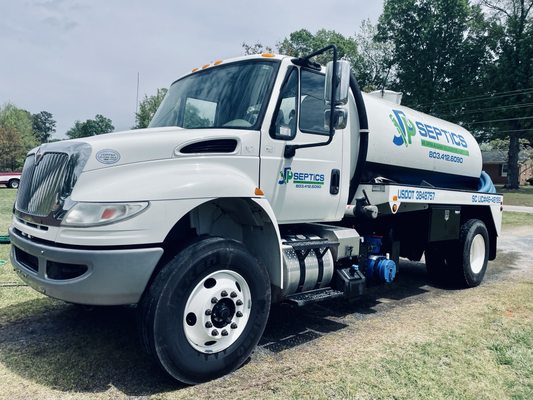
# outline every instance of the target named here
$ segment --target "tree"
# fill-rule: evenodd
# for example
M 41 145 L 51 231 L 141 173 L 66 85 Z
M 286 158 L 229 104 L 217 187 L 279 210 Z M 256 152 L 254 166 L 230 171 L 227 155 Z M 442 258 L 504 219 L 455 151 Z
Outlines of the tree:
M 396 72 L 395 72 L 393 60 L 393 52 L 394 48 L 393 44 L 390 40 L 378 41 L 376 37 L 378 33 L 377 26 L 373 25 L 369 20 L 363 20 L 359 32 L 356 36 L 356 40 L 359 52 L 362 55 L 360 63 L 360 67 L 356 74 L 359 84 L 367 91 L 376 90 L 386 86 L 388 81 L 394 81 Z
M 134 129 L 139 129 L 148 127 L 150 122 L 167 92 L 167 88 L 161 88 L 157 90 L 156 95 L 149 96 L 145 95 L 139 106 L 139 110 L 136 114 L 135 118 L 136 122 Z
M 356 39 L 353 37 L 347 37 L 335 31 L 331 30 L 320 29 L 314 34 L 305 29 L 301 29 L 292 33 L 286 38 L 276 45 L 280 53 L 295 57 L 299 57 L 304 56 L 314 51 L 318 50 L 331 44 L 336 44 L 338 52 L 338 57 L 347 59 L 350 63 L 355 72 L 361 70 L 361 57 L 358 51 Z M 319 63 L 324 65 L 332 58 L 328 53 L 314 58 Z
M 24 162 L 26 154 L 28 151 L 37 145 L 37 141 L 33 135 L 31 114 L 28 111 L 21 109 L 10 103 L 6 103 L 3 107 L 0 107 L 0 169 L 5 170 L 16 170 L 21 168 Z
M 467 0 L 385 0 L 384 11 L 379 20 L 378 27 L 378 39 L 383 42 L 390 41 L 393 45 L 393 60 L 397 73 L 397 80 L 394 88 L 404 93 L 404 103 L 427 113 L 435 110 L 435 104 L 441 103 L 447 100 L 462 97 L 466 94 L 480 90 L 482 78 L 480 70 L 489 57 L 489 52 L 485 42 L 487 26 L 483 23 L 483 16 L 479 7 L 472 7 Z
M 242 44 L 244 51 L 245 56 L 246 55 L 250 55 L 266 53 L 272 53 L 273 51 L 272 47 L 268 46 L 264 46 L 260 43 L 258 42 L 254 43 L 256 44 L 250 45 L 244 42 Z
M 533 142 L 533 20 L 531 13 L 533 6 L 533 0 L 483 0 L 482 3 L 490 14 L 499 34 L 496 58 L 487 77 L 487 85 L 492 89 L 493 97 L 490 103 L 486 103 L 485 107 L 491 109 L 489 114 L 485 114 L 481 121 L 489 121 L 484 125 L 489 132 L 491 137 L 509 138 L 508 155 L 508 175 L 507 188 L 514 189 L 519 189 L 519 156 L 521 139 L 527 139 L 531 146 Z
M 314 34 L 304 28 L 293 32 L 277 44 L 276 48 L 279 53 L 295 57 L 301 57 L 334 43 L 338 49 L 338 56 L 349 61 L 361 87 L 371 90 L 377 89 L 382 86 L 391 68 L 392 45 L 388 42 L 383 43 L 375 41 L 376 27 L 367 20 L 362 23 L 360 33 L 355 37 L 347 37 L 332 30 L 321 29 Z M 252 45 L 242 43 L 245 55 L 257 54 L 267 52 L 273 52 L 271 47 L 258 42 Z M 326 54 L 318 57 L 314 60 L 323 65 L 331 60 L 331 55 Z
M 16 130 L 0 126 L 0 171 L 15 171 L 21 168 L 27 150 L 23 146 L 21 137 Z
M 49 141 L 51 134 L 55 132 L 56 122 L 53 118 L 53 116 L 50 112 L 44 111 L 32 115 L 32 122 L 33 132 L 35 136 L 40 143 L 45 143 Z
M 99 114 L 97 114 L 94 119 L 89 119 L 84 122 L 76 121 L 74 127 L 73 127 L 67 131 L 66 135 L 71 139 L 86 137 L 107 133 L 112 132 L 114 129 L 111 119 L 105 117 Z

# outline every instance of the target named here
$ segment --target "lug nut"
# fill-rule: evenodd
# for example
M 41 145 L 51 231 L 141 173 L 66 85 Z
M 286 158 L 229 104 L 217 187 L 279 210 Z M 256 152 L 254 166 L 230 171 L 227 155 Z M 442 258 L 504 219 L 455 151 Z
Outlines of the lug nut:
M 228 331 L 226 330 L 222 330 L 221 334 L 223 335 L 221 336 L 228 336 Z
M 216 304 L 218 301 L 219 300 L 215 297 L 214 296 L 211 300 L 211 301 L 212 304 Z
M 219 332 L 217 331 L 219 330 L 213 329 L 211 333 L 212 336 L 218 336 Z
M 206 311 L 205 309 L 205 314 L 206 316 L 210 316 L 212 314 L 212 310 L 211 309 L 207 309 Z
M 233 291 L 230 296 L 232 297 L 230 298 L 234 298 L 237 297 L 237 293 Z
M 237 310 L 236 316 L 238 317 L 242 317 L 243 316 L 242 312 L 238 311 Z
M 243 305 L 242 299 L 241 301 L 240 299 L 236 301 L 236 305 L 239 306 Z
M 205 327 L 208 328 L 212 328 L 213 325 L 212 324 L 210 321 L 208 321 L 205 323 Z
M 238 327 L 236 323 L 232 323 L 230 327 L 232 328 L 230 329 L 237 329 L 237 327 Z
M 221 292 L 221 296 L 224 297 L 228 296 L 227 290 L 226 292 L 225 290 Z

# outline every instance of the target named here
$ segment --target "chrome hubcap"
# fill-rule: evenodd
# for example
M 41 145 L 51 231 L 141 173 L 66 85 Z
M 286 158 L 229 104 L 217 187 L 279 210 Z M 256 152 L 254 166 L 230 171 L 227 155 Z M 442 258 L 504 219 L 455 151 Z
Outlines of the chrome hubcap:
M 183 325 L 186 338 L 193 348 L 202 353 L 213 353 L 225 350 L 240 337 L 248 321 L 252 304 L 249 286 L 243 277 L 235 271 L 227 270 L 221 270 L 210 274 L 201 280 L 192 291 L 186 303 Z
M 471 269 L 474 274 L 478 274 L 482 269 L 484 264 L 485 258 L 485 242 L 484 238 L 481 234 L 477 234 L 474 238 L 471 245 L 470 252 L 470 263 Z

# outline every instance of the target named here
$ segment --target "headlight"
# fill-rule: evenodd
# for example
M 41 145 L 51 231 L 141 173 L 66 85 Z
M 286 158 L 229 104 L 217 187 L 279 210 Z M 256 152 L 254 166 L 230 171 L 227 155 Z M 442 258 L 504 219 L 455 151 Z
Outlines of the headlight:
M 148 202 L 136 202 L 134 203 L 76 203 L 67 213 L 62 221 L 62 225 L 73 226 L 88 226 L 103 225 L 113 223 L 132 217 L 147 208 L 149 204 Z

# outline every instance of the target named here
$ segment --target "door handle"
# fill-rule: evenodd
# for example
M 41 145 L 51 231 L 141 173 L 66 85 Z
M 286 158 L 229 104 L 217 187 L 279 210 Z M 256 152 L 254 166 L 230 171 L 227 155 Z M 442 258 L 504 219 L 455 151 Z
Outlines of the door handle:
M 338 169 L 333 169 L 331 173 L 330 188 L 330 194 L 335 195 L 339 193 L 340 185 L 340 170 Z

